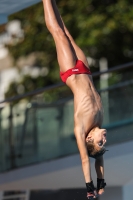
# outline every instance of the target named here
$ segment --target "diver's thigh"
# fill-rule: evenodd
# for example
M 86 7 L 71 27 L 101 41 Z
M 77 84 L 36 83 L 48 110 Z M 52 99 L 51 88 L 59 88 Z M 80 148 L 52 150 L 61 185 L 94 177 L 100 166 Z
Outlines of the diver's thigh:
M 56 44 L 57 57 L 60 68 L 60 71 L 64 72 L 69 69 L 74 67 L 77 59 L 75 53 L 73 51 L 71 44 L 69 40 L 65 34 L 66 33 L 60 32 L 62 33 L 58 33 L 55 37 L 54 35 L 55 46 Z

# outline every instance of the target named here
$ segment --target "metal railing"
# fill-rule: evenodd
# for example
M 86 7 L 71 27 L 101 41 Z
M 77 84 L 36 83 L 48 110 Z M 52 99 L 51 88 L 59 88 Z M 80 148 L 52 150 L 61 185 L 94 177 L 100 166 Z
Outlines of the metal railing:
M 64 90 L 58 91 L 58 89 L 66 87 L 63 83 L 60 83 L 55 85 L 42 88 L 20 95 L 6 99 L 0 102 L 4 107 L 0 109 L 0 138 L 1 136 L 0 145 L 0 171 L 4 171 L 15 168 L 31 164 L 49 160 L 72 154 L 76 153 L 78 152 L 75 140 L 73 138 L 73 99 L 70 92 L 68 98 L 64 97 Z M 133 62 L 124 65 L 113 67 L 106 71 L 95 73 L 93 74 L 94 82 L 97 87 L 97 89 L 101 95 L 105 112 L 105 118 L 103 126 L 107 128 L 108 132 L 108 145 L 114 144 L 133 139 L 132 129 L 133 127 L 133 77 Z M 102 74 L 113 74 L 113 78 L 118 75 L 118 79 L 114 81 L 111 80 L 111 84 L 108 82 L 108 87 L 100 88 L 100 82 L 105 81 L 100 78 Z M 59 99 L 53 103 L 47 102 L 47 104 L 44 100 L 45 93 L 50 93 L 50 97 L 54 94 L 50 91 L 55 91 L 59 92 Z M 17 104 L 13 105 L 15 100 L 20 100 Z M 26 97 L 34 97 L 29 101 Z M 129 80 L 124 80 L 126 76 Z M 106 81 L 110 81 L 110 77 Z M 124 76 L 123 72 L 124 69 Z
M 11 102 L 22 99 L 29 96 L 37 95 L 44 92 L 59 88 L 64 86 L 64 83 L 60 82 L 62 83 L 54 84 L 56 85 L 51 85 L 46 87 L 37 89 L 24 94 L 9 98 L 5 99 L 2 101 L 0 101 L 0 104 L 7 102 Z M 127 69 L 128 68 L 132 68 L 133 66 L 133 62 L 131 62 L 129 63 L 113 67 L 107 70 L 100 72 L 96 72 L 92 74 L 93 78 L 98 77 L 101 75 L 109 73 L 115 72 L 119 70 Z M 108 88 L 105 89 L 108 90 Z

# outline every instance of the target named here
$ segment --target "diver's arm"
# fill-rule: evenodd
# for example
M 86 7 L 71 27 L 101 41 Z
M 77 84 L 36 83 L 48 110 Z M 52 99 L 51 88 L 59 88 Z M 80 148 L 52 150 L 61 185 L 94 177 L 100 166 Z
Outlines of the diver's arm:
M 97 175 L 97 190 L 99 195 L 103 194 L 104 192 L 104 188 L 106 185 L 104 178 L 104 163 L 103 156 L 100 157 L 95 160 L 95 167 Z
M 87 198 L 89 199 L 93 197 L 94 198 L 98 197 L 97 196 L 97 192 L 93 184 L 93 182 L 91 176 L 90 160 L 88 154 L 86 145 L 85 134 L 83 133 L 82 132 L 80 128 L 75 128 L 75 130 L 74 130 L 77 143 L 80 154 L 82 166 L 82 168 L 85 180 L 87 191 Z
M 95 167 L 97 175 L 97 178 L 102 179 L 104 179 L 104 163 L 103 156 L 101 156 L 95 160 Z
M 90 161 L 87 150 L 85 138 L 85 134 L 83 133 L 82 132 L 80 128 L 78 127 L 77 126 L 74 130 L 77 143 L 77 145 L 79 150 L 82 166 L 82 168 L 86 184 L 87 182 L 91 182 L 92 180 L 91 176 Z

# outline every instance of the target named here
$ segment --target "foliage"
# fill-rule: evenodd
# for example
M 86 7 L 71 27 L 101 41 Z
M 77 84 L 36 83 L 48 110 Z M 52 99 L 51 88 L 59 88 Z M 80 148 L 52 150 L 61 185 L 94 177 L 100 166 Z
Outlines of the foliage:
M 61 14 L 67 26 L 78 45 L 83 49 L 86 55 L 92 57 L 96 59 L 100 59 L 102 57 L 106 57 L 109 63 L 109 67 L 131 61 L 133 56 L 133 51 L 132 47 L 133 39 L 133 5 L 131 0 L 94 0 L 76 1 L 72 0 L 68 1 L 62 0 L 58 0 L 57 2 Z M 29 77 L 23 77 L 23 81 L 20 82 L 25 86 L 25 91 L 31 90 L 40 87 L 48 85 L 51 83 L 59 82 L 58 67 L 56 56 L 55 46 L 52 38 L 48 32 L 45 25 L 44 21 L 44 17 L 42 3 L 40 3 L 18 13 L 11 15 L 9 20 L 18 19 L 21 21 L 25 36 L 24 40 L 14 46 L 9 46 L 10 51 L 16 61 L 22 56 L 26 57 L 33 52 L 38 52 L 44 56 L 37 57 L 35 65 L 41 68 L 45 66 L 49 67 L 49 74 L 42 81 L 41 77 L 35 78 L 39 80 L 33 80 Z M 11 85 L 5 96 L 9 96 L 16 92 Z M 29 82 L 27 85 L 33 85 L 26 88 L 26 84 L 27 78 Z

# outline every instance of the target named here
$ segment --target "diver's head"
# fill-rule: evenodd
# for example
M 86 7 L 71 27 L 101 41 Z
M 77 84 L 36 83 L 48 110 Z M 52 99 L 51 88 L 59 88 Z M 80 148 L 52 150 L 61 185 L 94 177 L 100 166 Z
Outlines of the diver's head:
M 96 127 L 92 129 L 88 134 L 86 138 L 86 142 L 89 156 L 95 158 L 96 158 L 104 154 L 106 150 L 104 146 L 106 142 L 106 133 L 107 135 L 106 129 L 101 129 L 98 127 Z

